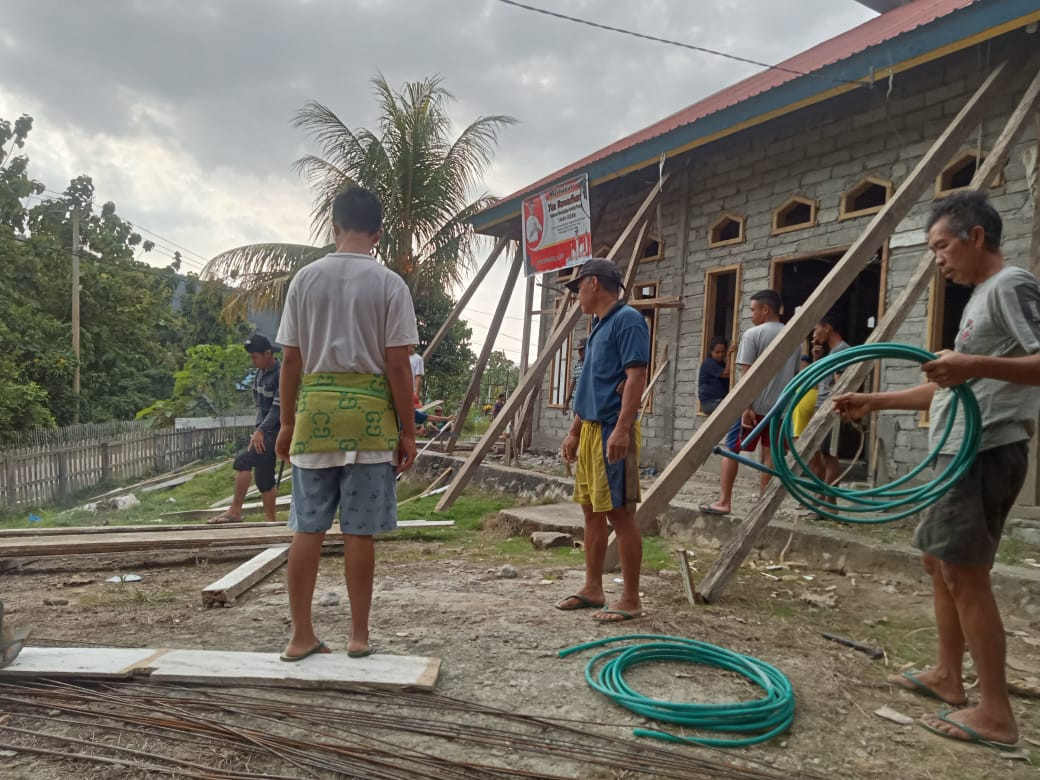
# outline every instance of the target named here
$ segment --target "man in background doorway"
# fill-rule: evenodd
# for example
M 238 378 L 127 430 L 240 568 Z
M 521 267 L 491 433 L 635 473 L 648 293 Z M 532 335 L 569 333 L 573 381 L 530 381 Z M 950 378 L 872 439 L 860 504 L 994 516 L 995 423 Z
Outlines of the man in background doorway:
M 781 299 L 775 290 L 767 289 L 751 295 L 750 315 L 753 326 L 741 336 L 736 361 L 737 367 L 742 375 L 761 355 L 785 327 L 780 321 Z M 763 418 L 776 402 L 785 387 L 798 371 L 801 351 L 795 349 L 759 395 L 736 422 L 725 439 L 725 446 L 732 451 L 741 451 L 743 439 Z M 731 513 L 732 493 L 739 467 L 738 461 L 723 457 L 720 467 L 720 498 L 714 503 L 700 505 L 700 511 L 709 514 L 722 515 Z M 761 461 L 768 467 L 772 467 L 769 433 L 767 428 L 748 451 L 754 451 L 760 442 L 762 446 Z M 771 476 L 763 471 L 760 482 L 760 492 L 764 490 Z

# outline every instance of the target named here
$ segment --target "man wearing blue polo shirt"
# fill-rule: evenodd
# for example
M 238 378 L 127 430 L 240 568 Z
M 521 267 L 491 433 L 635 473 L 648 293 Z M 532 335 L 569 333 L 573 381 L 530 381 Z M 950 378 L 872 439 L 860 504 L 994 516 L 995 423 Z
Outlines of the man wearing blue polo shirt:
M 576 462 L 574 501 L 582 506 L 585 522 L 586 581 L 580 590 L 556 603 L 558 610 L 595 609 L 593 619 L 605 623 L 631 620 L 643 614 L 638 585 L 642 554 L 641 534 L 635 520 L 635 504 L 640 500 L 639 465 L 640 428 L 637 419 L 641 396 L 646 384 L 650 350 L 649 328 L 640 312 L 618 300 L 623 281 L 617 266 L 610 260 L 595 258 L 585 263 L 567 287 L 576 294 L 584 313 L 594 316 L 594 326 L 587 340 L 585 362 L 573 397 L 574 420 L 560 451 L 565 461 Z M 609 533 L 608 522 L 617 536 L 623 583 L 622 597 L 606 607 L 602 578 Z

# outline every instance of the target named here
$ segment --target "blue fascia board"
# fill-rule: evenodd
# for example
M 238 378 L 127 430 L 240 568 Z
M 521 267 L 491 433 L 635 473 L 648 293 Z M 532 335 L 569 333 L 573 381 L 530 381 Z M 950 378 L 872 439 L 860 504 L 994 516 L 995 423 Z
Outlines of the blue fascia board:
M 591 184 L 640 163 L 650 166 L 664 154 L 731 127 L 814 96 L 836 84 L 823 81 L 842 82 L 861 80 L 892 66 L 915 58 L 1038 10 L 1037 0 L 977 0 L 970 5 L 925 25 L 906 32 L 895 38 L 745 100 L 597 161 L 584 168 L 569 171 L 558 180 L 547 183 L 548 187 L 563 179 L 587 173 Z M 476 231 L 499 222 L 520 208 L 520 197 L 515 197 L 501 202 L 469 219 Z

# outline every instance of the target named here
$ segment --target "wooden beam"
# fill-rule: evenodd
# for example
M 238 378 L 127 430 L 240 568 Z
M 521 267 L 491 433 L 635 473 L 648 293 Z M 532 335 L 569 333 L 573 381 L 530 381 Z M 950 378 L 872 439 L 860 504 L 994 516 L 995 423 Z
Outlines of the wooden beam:
M 905 217 L 981 117 L 992 88 L 1011 70 L 1003 62 L 991 72 L 916 166 L 897 191 L 820 283 L 806 302 L 790 320 L 782 332 L 769 346 L 670 463 L 651 487 L 637 513 L 640 528 L 647 533 L 656 526 L 656 517 L 666 509 L 671 499 L 704 462 L 741 412 L 748 406 L 795 351 L 806 333 L 829 311 L 895 228 Z
M 436 507 L 436 511 L 443 511 L 450 507 L 459 496 L 471 477 L 473 471 L 485 456 L 528 395 L 532 392 L 536 383 L 540 383 L 544 371 L 553 357 L 582 315 L 581 307 L 574 302 L 569 307 L 560 324 L 550 335 L 527 375 L 520 382 L 500 412 L 492 421 L 485 434 L 457 473 Z M 670 174 L 665 174 L 652 188 L 608 254 L 608 259 L 613 259 L 633 230 L 660 194 L 664 185 L 668 181 Z
M 469 386 L 455 418 L 460 424 L 452 427 L 446 449 L 446 453 L 451 453 L 463 427 L 461 423 L 466 420 L 469 411 L 480 390 L 481 381 L 496 340 L 518 277 L 523 264 L 523 253 L 517 248 L 497 307 L 494 313 L 479 356 L 474 367 Z
M 707 603 L 717 600 L 735 571 L 739 568 L 762 531 L 766 527 L 787 494 L 778 481 L 773 481 L 758 502 L 727 543 L 700 585 L 699 599 Z M 915 303 L 928 288 L 934 274 L 934 257 L 929 249 L 923 253 L 911 277 L 892 306 L 887 310 L 866 343 L 876 343 L 893 340 Z M 995 143 L 993 149 L 974 176 L 970 186 L 975 189 L 984 189 L 993 178 L 993 173 L 1004 166 L 1012 146 L 1024 127 L 1025 117 L 1040 98 L 1040 73 L 1038 73 Z M 836 419 L 825 404 L 813 417 L 798 439 L 798 451 L 804 461 L 813 455 L 829 433 Z M 872 369 L 872 363 L 859 363 L 845 370 L 834 387 L 833 396 L 859 387 Z
M 463 310 L 475 293 L 478 287 L 490 271 L 498 257 L 504 249 L 510 240 L 506 238 L 499 238 L 491 253 L 483 265 L 479 270 L 427 347 L 422 356 L 424 362 L 428 362 L 451 328 L 459 318 Z
M 284 526 L 277 528 L 243 528 L 233 524 L 207 527 L 189 531 L 172 531 L 165 533 L 136 532 L 33 537 L 0 538 L 0 558 L 24 558 L 130 552 L 152 552 L 170 550 L 246 547 L 290 543 L 293 532 Z M 418 521 L 398 521 L 398 528 L 453 526 L 453 521 Z M 325 535 L 325 545 L 342 545 L 342 535 L 336 531 L 331 531 Z
M 203 605 L 208 608 L 216 606 L 232 606 L 235 602 L 236 598 L 282 566 L 288 559 L 289 545 L 282 545 L 267 549 L 240 565 L 224 576 L 202 589 L 201 595 Z
M 24 538 L 86 534 L 142 533 L 187 532 L 212 529 L 216 527 L 205 523 L 185 524 L 156 524 L 147 525 L 82 526 L 6 529 L 0 530 L 0 541 L 9 538 Z M 285 527 L 285 521 L 265 521 L 263 522 L 241 522 L 233 524 L 235 528 L 270 528 Z M 198 512 L 219 513 L 221 510 L 188 510 L 187 514 Z
M 12 664 L 0 671 L 0 679 L 36 678 L 71 679 L 123 679 L 143 677 L 153 682 L 185 683 L 227 687 L 241 686 L 331 690 L 363 690 L 371 688 L 406 690 L 433 690 L 439 673 L 440 658 L 376 654 L 363 659 L 352 659 L 342 652 L 314 655 L 302 663 L 283 663 L 275 653 L 137 648 L 96 648 L 26 647 Z
M 640 418 L 643 416 L 651 395 L 654 386 L 669 364 L 669 360 L 667 356 L 667 348 L 665 346 L 664 355 L 659 365 L 654 374 L 647 384 L 642 394 L 640 404 Z
M 684 302 L 677 296 L 660 296 L 653 298 L 628 300 L 629 305 L 637 309 L 684 308 Z
M 529 355 L 532 338 L 532 316 L 535 285 L 535 275 L 529 275 L 526 280 L 524 315 L 522 328 L 521 349 L 519 372 L 521 378 L 527 373 L 529 362 Z

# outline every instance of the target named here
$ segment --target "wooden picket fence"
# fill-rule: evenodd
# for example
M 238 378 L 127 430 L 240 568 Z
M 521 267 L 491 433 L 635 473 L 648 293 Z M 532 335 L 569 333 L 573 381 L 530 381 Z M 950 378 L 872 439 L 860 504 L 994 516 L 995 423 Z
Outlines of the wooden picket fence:
M 144 421 L 72 426 L 29 434 L 20 439 L 5 439 L 0 445 L 0 507 L 9 508 L 38 506 L 61 500 L 104 482 L 130 481 L 149 474 L 170 471 L 198 459 L 221 454 L 227 445 L 252 432 L 253 426 L 184 430 L 156 429 Z

